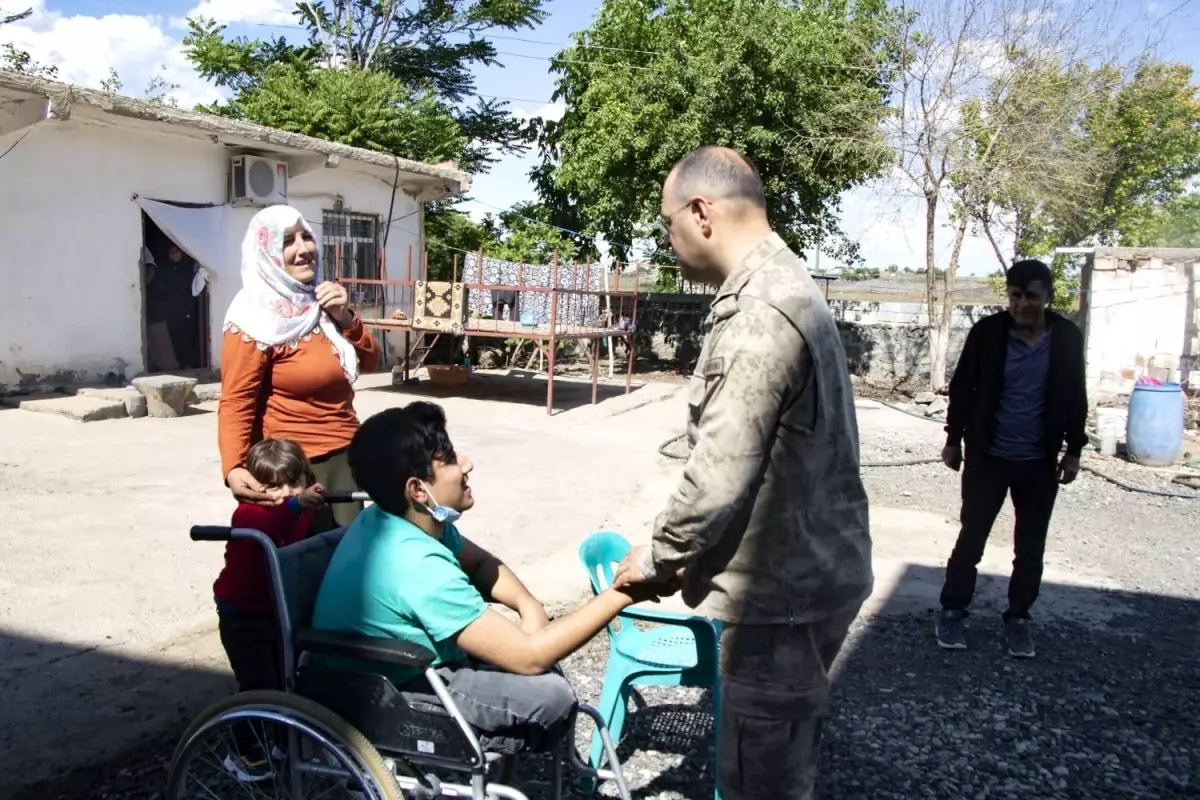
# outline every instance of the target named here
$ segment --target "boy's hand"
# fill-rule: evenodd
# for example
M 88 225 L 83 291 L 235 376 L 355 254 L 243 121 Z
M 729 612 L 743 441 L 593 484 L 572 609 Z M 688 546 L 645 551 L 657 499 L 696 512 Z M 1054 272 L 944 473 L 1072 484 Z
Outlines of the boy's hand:
M 650 582 L 646 581 L 625 584 L 616 590 L 626 595 L 635 603 L 647 601 L 659 602 L 660 598 L 672 595 L 679 591 L 681 585 L 680 576 L 682 570 L 667 582 Z
M 325 489 L 322 484 L 317 483 L 300 491 L 297 496 L 298 500 L 302 507 L 309 509 L 318 508 L 324 504 L 324 496 Z

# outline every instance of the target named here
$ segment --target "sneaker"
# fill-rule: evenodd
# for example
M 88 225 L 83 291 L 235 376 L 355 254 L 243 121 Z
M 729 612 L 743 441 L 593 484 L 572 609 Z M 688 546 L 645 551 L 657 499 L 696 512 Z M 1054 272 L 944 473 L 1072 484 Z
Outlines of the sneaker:
M 949 650 L 962 650 L 967 648 L 965 621 L 967 616 L 966 611 L 943 609 L 936 624 L 936 634 L 938 643 L 941 648 Z
M 1005 621 L 1005 632 L 1007 644 L 1008 655 L 1018 658 L 1033 658 L 1035 654 L 1035 649 L 1029 621 L 1021 618 L 1013 618 Z
M 223 767 L 241 783 L 255 783 L 267 780 L 273 777 L 273 771 L 267 759 L 253 760 L 243 756 L 237 756 L 230 754 L 223 760 Z

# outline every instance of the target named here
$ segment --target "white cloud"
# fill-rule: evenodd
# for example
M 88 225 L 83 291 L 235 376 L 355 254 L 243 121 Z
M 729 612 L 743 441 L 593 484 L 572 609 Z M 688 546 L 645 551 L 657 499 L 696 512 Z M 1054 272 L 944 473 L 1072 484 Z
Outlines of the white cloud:
M 549 121 L 557 122 L 562 119 L 565 113 L 565 103 L 561 102 L 552 102 L 544 104 L 533 111 L 529 111 L 523 108 L 515 108 L 512 112 L 514 116 L 523 121 L 539 117 Z
M 296 24 L 295 3 L 282 0 L 203 0 L 186 13 L 185 17 L 207 17 L 226 24 L 235 23 L 278 25 L 283 24 Z M 183 19 L 173 19 L 172 26 L 183 27 Z
M 120 93 L 139 97 L 155 76 L 160 75 L 169 83 L 179 85 L 171 94 L 183 108 L 214 101 L 222 94 L 198 76 L 182 53 L 181 42 L 164 31 L 164 18 L 153 15 L 109 14 L 104 16 L 68 15 L 46 9 L 44 0 L 33 0 L 34 14 L 28 19 L 0 27 L 0 43 L 11 43 L 17 48 L 29 52 L 35 61 L 58 66 L 60 80 L 94 88 L 107 78 L 110 68 L 115 69 L 123 85 Z
M 841 224 L 847 237 L 860 243 L 860 252 L 867 266 L 883 269 L 892 264 L 904 267 L 923 269 L 925 264 L 925 200 L 913 195 L 912 190 L 894 177 L 856 188 L 842 196 Z M 960 255 L 960 273 L 966 275 L 989 275 L 1000 267 L 994 251 L 987 238 L 967 233 Z M 938 210 L 935 234 L 935 249 L 938 266 L 943 268 L 951 250 L 953 234 L 944 202 Z M 1011 249 L 1011 237 L 997 234 L 1001 249 Z

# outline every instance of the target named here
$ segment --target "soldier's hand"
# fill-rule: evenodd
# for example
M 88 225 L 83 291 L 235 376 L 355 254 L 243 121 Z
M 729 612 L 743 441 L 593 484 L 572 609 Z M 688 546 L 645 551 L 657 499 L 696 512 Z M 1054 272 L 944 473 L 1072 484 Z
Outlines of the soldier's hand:
M 620 590 L 632 584 L 642 583 L 647 579 L 641 565 L 644 551 L 648 549 L 645 545 L 632 548 L 618 566 L 613 581 L 613 588 Z
M 960 470 L 962 463 L 962 451 L 960 446 L 948 445 L 942 449 L 941 458 L 945 465 L 956 472 Z

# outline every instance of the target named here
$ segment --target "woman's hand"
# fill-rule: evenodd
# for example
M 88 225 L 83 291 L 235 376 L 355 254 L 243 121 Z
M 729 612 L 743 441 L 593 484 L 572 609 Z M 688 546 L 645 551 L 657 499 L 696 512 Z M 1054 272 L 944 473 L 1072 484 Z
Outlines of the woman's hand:
M 347 290 L 338 283 L 327 281 L 318 285 L 315 290 L 315 296 L 318 303 L 340 327 L 346 327 L 353 321 L 353 316 L 348 308 L 349 296 Z
M 284 498 L 279 492 L 274 492 L 266 489 L 243 467 L 236 467 L 226 476 L 226 481 L 235 499 L 239 501 L 266 506 L 275 506 L 280 504 Z

